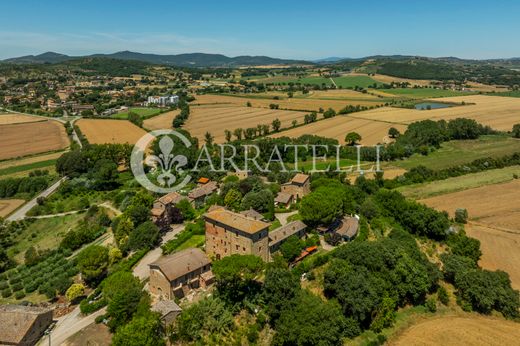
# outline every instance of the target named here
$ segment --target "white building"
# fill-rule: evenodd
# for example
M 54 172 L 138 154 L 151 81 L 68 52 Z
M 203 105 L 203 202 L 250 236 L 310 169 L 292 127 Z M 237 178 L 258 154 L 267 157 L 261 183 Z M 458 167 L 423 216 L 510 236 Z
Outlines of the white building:
M 165 106 L 173 105 L 179 102 L 179 97 L 176 95 L 171 95 L 169 96 L 149 96 L 146 105 L 150 105 Z

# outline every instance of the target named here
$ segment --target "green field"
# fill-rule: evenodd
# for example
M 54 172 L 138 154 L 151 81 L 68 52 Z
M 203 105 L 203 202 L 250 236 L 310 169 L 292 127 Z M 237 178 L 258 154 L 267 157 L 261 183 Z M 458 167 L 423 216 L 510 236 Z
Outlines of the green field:
M 450 90 L 437 89 L 429 88 L 393 88 L 391 89 L 378 89 L 381 91 L 392 94 L 398 96 L 413 98 L 430 98 L 447 97 L 456 96 L 471 95 L 476 93 L 465 92 Z
M 520 141 L 507 136 L 499 135 L 488 135 L 476 140 L 462 140 L 446 142 L 442 144 L 441 148 L 432 153 L 427 156 L 416 154 L 405 160 L 392 162 L 393 165 L 406 169 L 410 169 L 417 166 L 422 165 L 435 170 L 442 169 L 467 163 L 482 158 L 491 157 L 495 158 L 517 152 L 520 152 Z
M 404 186 L 397 188 L 397 190 L 406 196 L 415 199 L 423 199 L 431 197 L 478 187 L 483 186 L 507 182 L 513 180 L 513 174 L 520 175 L 520 166 L 512 166 L 501 169 L 497 169 L 460 176 L 438 181 Z
M 9 256 L 14 256 L 15 260 L 20 263 L 23 263 L 24 255 L 25 251 L 31 246 L 33 246 L 40 250 L 57 248 L 61 240 L 68 231 L 76 226 L 80 220 L 85 216 L 81 213 L 34 220 L 28 222 L 32 222 L 18 235 L 14 245 L 8 251 Z
M 515 91 L 500 92 L 494 93 L 490 93 L 486 95 L 495 96 L 512 97 L 520 97 L 520 90 L 513 90 Z
M 3 177 L 14 174 L 19 173 L 36 170 L 37 169 L 45 169 L 54 168 L 55 162 L 56 164 L 56 159 L 50 159 L 52 160 L 48 160 L 31 163 L 23 165 L 9 167 L 2 169 L 0 169 L 0 176 Z
M 333 79 L 339 89 L 340 87 L 344 88 L 353 88 L 357 86 L 364 88 L 372 87 L 375 84 L 380 85 L 382 84 L 367 76 L 345 76 L 341 77 L 337 77 L 333 78 Z
M 114 114 L 110 117 L 120 119 L 127 119 L 130 112 L 133 112 L 137 114 L 142 118 L 145 119 L 150 118 L 159 114 L 163 111 L 162 110 L 155 108 L 130 108 L 128 112 L 118 113 L 119 114 Z

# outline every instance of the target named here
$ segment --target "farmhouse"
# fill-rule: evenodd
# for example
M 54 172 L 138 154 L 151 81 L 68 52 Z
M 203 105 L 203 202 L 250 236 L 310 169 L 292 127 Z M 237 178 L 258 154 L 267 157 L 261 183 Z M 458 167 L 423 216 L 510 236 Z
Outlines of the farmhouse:
M 52 310 L 46 308 L 16 305 L 2 305 L 0 308 L 0 345 L 35 345 L 52 322 L 53 318 Z
M 269 261 L 268 236 L 268 231 L 270 224 L 262 221 L 251 218 L 241 214 L 232 212 L 223 208 L 219 208 L 205 214 L 206 242 L 206 253 L 211 257 L 218 259 L 235 254 L 252 254 L 260 257 L 265 261 Z
M 282 184 L 281 188 L 281 192 L 292 195 L 295 200 L 300 199 L 304 196 L 310 193 L 310 176 L 302 173 L 297 173 L 288 183 Z
M 151 294 L 167 299 L 179 298 L 183 297 L 192 289 L 200 287 L 205 287 L 211 284 L 214 278 L 211 269 L 211 263 L 207 256 L 199 249 L 195 248 L 190 248 L 162 258 L 155 262 L 150 264 L 150 274 L 149 289 Z
M 270 232 L 268 236 L 269 238 L 269 248 L 271 255 L 275 252 L 279 250 L 280 246 L 291 236 L 295 235 L 299 238 L 302 238 L 305 234 L 305 232 L 307 227 L 302 221 L 298 220 L 289 223 L 281 227 Z

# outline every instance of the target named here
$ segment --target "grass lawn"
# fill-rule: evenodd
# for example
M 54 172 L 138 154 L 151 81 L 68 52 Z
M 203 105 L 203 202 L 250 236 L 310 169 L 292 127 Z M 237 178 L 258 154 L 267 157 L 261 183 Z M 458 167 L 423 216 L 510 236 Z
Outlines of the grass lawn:
M 179 246 L 176 250 L 176 252 L 190 248 L 194 248 L 202 246 L 205 242 L 205 236 L 203 235 L 193 235 L 193 236 Z
M 476 93 L 463 92 L 459 91 L 427 88 L 394 88 L 392 89 L 378 89 L 380 91 L 398 96 L 403 96 L 413 98 L 428 98 L 447 97 L 456 96 L 471 95 Z
M 115 114 L 111 116 L 112 118 L 123 119 L 127 119 L 130 112 L 133 112 L 138 114 L 141 118 L 145 119 L 150 118 L 157 115 L 161 113 L 161 110 L 157 108 L 130 108 L 128 112 L 126 112 Z
M 370 87 L 374 85 L 375 84 L 380 85 L 381 83 L 376 81 L 370 77 L 368 76 L 345 76 L 341 77 L 333 78 L 333 79 L 339 89 L 339 87 L 348 88 L 353 88 L 356 86 L 364 88 Z
M 520 141 L 504 135 L 481 136 L 478 140 L 460 140 L 447 142 L 442 144 L 441 148 L 432 153 L 427 156 L 416 154 L 405 160 L 392 162 L 394 165 L 405 169 L 409 169 L 421 165 L 436 170 L 463 164 L 482 158 L 491 157 L 495 158 L 518 152 L 520 152 Z
M 397 190 L 406 196 L 415 199 L 423 199 L 439 195 L 465 190 L 482 186 L 496 184 L 510 181 L 514 179 L 512 174 L 516 174 L 520 175 L 520 166 L 513 166 L 509 167 L 470 174 L 438 181 L 399 187 Z
M 14 256 L 15 260 L 20 263 L 23 263 L 25 251 L 31 246 L 34 246 L 40 250 L 57 248 L 61 240 L 68 231 L 76 226 L 80 220 L 84 217 L 84 213 L 79 213 L 59 217 L 55 217 L 35 220 L 18 236 L 15 242 L 16 245 L 12 246 L 8 251 L 9 256 Z

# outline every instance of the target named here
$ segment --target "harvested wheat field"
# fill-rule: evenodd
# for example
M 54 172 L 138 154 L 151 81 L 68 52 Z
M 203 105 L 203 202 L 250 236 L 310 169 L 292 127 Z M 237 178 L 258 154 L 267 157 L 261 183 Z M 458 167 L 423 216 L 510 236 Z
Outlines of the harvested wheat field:
M 302 123 L 306 113 L 294 111 L 264 109 L 249 107 L 228 107 L 201 106 L 190 108 L 190 115 L 185 125 L 186 130 L 190 132 L 191 135 L 203 140 L 205 133 L 209 132 L 214 136 L 216 143 L 221 143 L 225 142 L 225 129 L 232 131 L 237 128 L 255 128 L 259 125 L 268 123 L 271 127 L 271 122 L 275 119 L 281 120 L 281 128 L 291 127 L 293 119 L 300 123 Z
M 383 171 L 383 175 L 384 179 L 392 179 L 398 176 L 400 176 L 407 172 L 405 169 L 399 168 L 384 168 Z M 348 175 L 348 178 L 351 183 L 355 183 L 356 179 L 360 176 L 359 172 L 353 172 Z M 365 172 L 364 175 L 367 179 L 374 179 L 375 175 L 375 172 Z M 375 164 L 376 163 L 371 163 L 368 167 L 364 167 L 365 169 L 369 169 L 371 168 L 375 170 L 376 169 Z
M 0 217 L 5 217 L 7 216 L 14 211 L 19 207 L 25 203 L 25 200 L 17 199 L 0 199 Z
M 61 123 L 55 121 L 45 120 L 40 121 L 0 125 L 0 160 L 42 153 L 66 148 L 69 144 L 69 140 L 64 127 Z
M 329 90 L 319 90 L 309 91 L 309 93 L 305 95 L 297 96 L 303 98 L 320 99 L 327 100 L 325 99 L 340 100 L 358 100 L 362 101 L 371 100 L 375 102 L 379 101 L 379 97 L 366 93 L 364 93 L 348 89 L 333 89 Z
M 520 98 L 477 95 L 448 97 L 432 99 L 433 102 L 451 102 L 461 104 L 463 101 L 467 104 L 448 108 L 427 110 L 405 109 L 399 108 L 385 107 L 351 114 L 352 117 L 404 124 L 409 124 L 416 121 L 429 119 L 434 120 L 448 120 L 463 117 L 473 119 L 484 125 L 488 125 L 494 129 L 504 131 L 510 131 L 513 125 L 520 121 Z
M 173 111 L 167 112 L 153 117 L 148 119 L 144 120 L 143 127 L 149 130 L 170 129 L 172 128 L 172 123 L 175 116 L 179 114 L 181 110 L 175 110 Z
M 479 187 L 462 191 L 441 195 L 426 199 L 420 201 L 435 209 L 448 211 L 452 217 L 456 208 L 467 208 L 470 220 L 495 228 L 501 228 L 520 232 L 520 205 L 517 198 L 520 194 L 520 180 L 517 179 L 510 182 Z
M 456 208 L 467 208 L 470 220 L 466 228 L 469 235 L 480 240 L 483 255 L 479 264 L 484 268 L 494 270 L 499 269 L 507 272 L 510 276 L 513 285 L 516 289 L 520 289 L 520 206 L 517 201 L 520 193 L 520 180 L 517 179 L 507 183 L 484 186 L 421 200 L 426 204 L 439 210 L 447 210 L 452 216 Z
M 478 264 L 483 268 L 490 270 L 501 270 L 507 272 L 510 276 L 513 288 L 520 289 L 520 232 L 516 233 L 512 231 L 497 229 L 485 226 L 471 221 L 465 228 L 468 235 L 481 241 L 482 256 Z
M 251 103 L 252 107 L 263 108 L 269 108 L 270 103 L 279 105 L 280 109 L 296 110 L 301 111 L 318 111 L 320 108 L 325 109 L 332 108 L 337 111 L 338 111 L 348 105 L 357 105 L 370 107 L 374 107 L 385 103 L 375 96 L 374 99 L 356 97 L 356 99 L 348 100 L 349 99 L 341 100 L 331 100 L 315 98 L 289 98 L 280 100 L 257 98 L 250 98 L 230 96 L 220 95 L 197 95 L 195 100 L 190 104 L 195 105 L 227 104 L 229 105 L 246 106 L 247 101 Z
M 90 144 L 113 144 L 115 143 L 122 144 L 126 143 L 131 144 L 135 144 L 146 132 L 146 131 L 130 122 L 125 120 L 93 119 L 81 119 L 76 122 L 76 124 L 87 139 Z
M 34 122 L 44 120 L 42 117 L 31 116 L 27 115 L 12 113 L 0 113 L 0 125 L 21 123 Z
M 374 145 L 380 143 L 385 143 L 389 142 L 388 131 L 391 127 L 397 128 L 401 133 L 406 130 L 406 126 L 399 124 L 392 124 L 383 122 L 352 118 L 351 116 L 336 116 L 336 117 L 319 121 L 303 126 L 273 134 L 272 137 L 276 138 L 285 136 L 293 138 L 308 134 L 337 139 L 340 143 L 345 144 L 344 138 L 348 132 L 358 132 L 362 137 L 361 144 L 366 145 Z
M 447 316 L 430 319 L 412 326 L 401 334 L 396 340 L 389 342 L 389 345 L 413 345 L 422 346 L 451 345 L 455 346 L 466 345 L 492 346 L 513 345 L 520 345 L 520 324 L 510 321 L 496 318 L 473 315 L 466 316 Z

